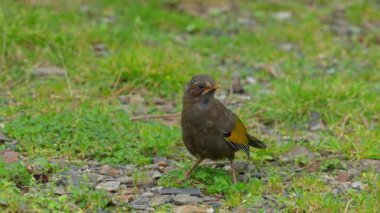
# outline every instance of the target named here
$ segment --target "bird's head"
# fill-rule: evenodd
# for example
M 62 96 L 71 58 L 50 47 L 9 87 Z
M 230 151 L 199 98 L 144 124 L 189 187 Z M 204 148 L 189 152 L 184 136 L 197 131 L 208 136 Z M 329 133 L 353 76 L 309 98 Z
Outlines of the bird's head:
M 192 77 L 191 81 L 187 84 L 185 91 L 185 96 L 186 98 L 195 99 L 207 99 L 213 97 L 215 92 L 219 87 L 220 89 L 220 85 L 216 83 L 212 77 L 206 74 L 200 74 Z

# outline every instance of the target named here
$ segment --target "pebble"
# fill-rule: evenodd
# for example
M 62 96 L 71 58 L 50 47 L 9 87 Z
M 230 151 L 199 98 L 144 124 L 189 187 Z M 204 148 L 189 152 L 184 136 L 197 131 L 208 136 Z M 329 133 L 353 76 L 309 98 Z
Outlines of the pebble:
M 365 160 L 361 160 L 361 164 L 365 167 L 366 170 L 369 170 L 374 169 L 374 171 L 380 172 L 380 160 L 368 159 L 363 159 Z
M 201 192 L 199 188 L 163 188 L 158 192 L 162 195 L 169 195 L 186 194 L 196 196 L 201 196 Z
M 141 197 L 150 198 L 154 196 L 154 194 L 150 192 L 145 192 L 141 194 Z
M 144 209 L 148 208 L 149 204 L 149 200 L 148 198 L 144 198 L 140 197 L 138 198 L 130 203 L 130 204 L 133 209 L 140 210 L 146 210 Z
M 15 163 L 19 161 L 19 156 L 18 152 L 13 151 L 9 150 L 3 150 L 5 151 L 0 151 L 0 158 L 2 158 L 3 159 L 5 163 Z
M 132 184 L 133 182 L 133 178 L 129 176 L 120 176 L 122 177 L 118 177 L 117 180 L 118 181 L 123 184 Z
M 109 176 L 115 176 L 119 175 L 119 170 L 118 170 L 114 168 L 109 165 L 104 165 L 100 168 L 99 173 L 101 174 Z
M 199 202 L 201 200 L 198 197 L 189 195 L 190 194 L 179 194 L 172 197 L 172 202 L 177 205 L 181 205 L 195 203 Z
M 10 140 L 4 133 L 0 132 L 0 142 L 3 142 L 10 141 Z
M 167 203 L 171 201 L 171 196 L 169 195 L 162 195 L 164 196 L 159 196 L 152 198 L 151 202 L 150 203 L 151 206 L 153 207 L 161 205 Z
M 285 20 L 291 18 L 293 16 L 292 12 L 288 11 L 280 11 L 282 12 L 278 12 L 273 14 L 274 18 L 278 19 L 279 20 Z
M 352 188 L 360 190 L 364 189 L 364 187 L 362 183 L 363 182 L 357 181 L 355 182 L 353 182 L 351 186 Z
M 109 182 L 105 182 L 99 183 L 96 187 L 96 189 L 102 189 L 108 191 L 114 191 L 118 190 L 120 186 L 120 182 L 118 181 L 107 181 Z
M 213 213 L 214 211 L 214 209 L 210 207 L 199 207 L 195 205 L 185 205 L 177 207 L 175 207 L 173 212 L 176 213 Z
M 314 158 L 314 154 L 305 147 L 301 146 L 296 146 L 294 147 L 286 153 L 279 157 L 280 162 L 290 162 L 300 157 L 306 157 L 310 159 L 312 159 Z

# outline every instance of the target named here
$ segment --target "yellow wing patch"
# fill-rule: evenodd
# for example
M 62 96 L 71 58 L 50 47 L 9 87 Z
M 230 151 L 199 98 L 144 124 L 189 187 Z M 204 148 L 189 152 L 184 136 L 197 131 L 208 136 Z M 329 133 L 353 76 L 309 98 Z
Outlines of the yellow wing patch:
M 229 136 L 225 138 L 230 142 L 246 146 L 248 145 L 249 140 L 247 136 L 247 131 L 245 127 L 242 122 L 238 119 L 237 120 L 234 129 L 231 131 Z

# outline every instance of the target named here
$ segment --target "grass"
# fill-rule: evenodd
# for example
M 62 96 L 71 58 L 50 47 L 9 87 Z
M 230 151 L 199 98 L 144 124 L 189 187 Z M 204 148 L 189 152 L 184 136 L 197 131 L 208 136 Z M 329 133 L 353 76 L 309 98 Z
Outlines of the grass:
M 298 143 L 292 140 L 287 143 L 277 142 L 278 135 L 293 136 L 302 135 L 308 132 L 307 126 L 311 112 L 318 112 L 328 128 L 316 133 L 321 138 L 320 142 L 303 143 L 323 161 L 322 170 L 292 178 L 289 185 L 277 169 L 270 170 L 268 182 L 252 178 L 248 183 L 231 185 L 227 172 L 202 167 L 194 173 L 194 181 L 186 182 L 185 186 L 198 186 L 207 194 L 225 196 L 224 209 L 243 205 L 250 207 L 264 200 L 263 194 L 273 194 L 287 211 L 338 212 L 347 209 L 353 212 L 376 212 L 379 208 L 380 176 L 374 171 L 367 171 L 358 178 L 369 186 L 360 192 L 352 190 L 338 196 L 331 194 L 331 187 L 319 179 L 322 173 L 341 169 L 341 159 L 357 162 L 362 159 L 380 159 L 379 129 L 380 107 L 380 61 L 379 32 L 380 6 L 376 1 L 324 1 L 309 3 L 301 1 L 278 2 L 268 1 L 239 1 L 240 13 L 215 11 L 211 15 L 193 16 L 169 6 L 178 1 L 82 1 L 39 3 L 35 1 L 7 1 L 0 2 L 0 130 L 17 141 L 16 150 L 28 159 L 43 158 L 62 158 L 68 160 L 93 160 L 110 164 L 149 164 L 154 156 L 167 156 L 180 162 L 180 170 L 163 178 L 161 185 L 173 186 L 173 180 L 191 165 L 184 154 L 172 150 L 182 150 L 179 127 L 166 125 L 156 121 L 131 122 L 130 118 L 137 114 L 159 114 L 167 112 L 154 103 L 157 98 L 172 104 L 170 112 L 180 111 L 183 87 L 194 73 L 210 73 L 227 89 L 233 72 L 239 72 L 242 79 L 249 77 L 256 79 L 257 84 L 244 84 L 246 92 L 254 98 L 234 110 L 249 127 L 259 121 L 274 130 L 275 134 L 261 135 L 271 148 L 252 152 L 253 163 L 267 171 L 271 163 Z M 26 173 L 22 164 L 8 165 L 0 162 L 1 190 L 0 203 L 8 212 L 25 208 L 34 211 L 43 209 L 67 211 L 110 208 L 103 192 L 85 188 L 72 188 L 72 195 L 56 196 L 45 190 L 39 190 L 44 185 L 34 182 L 34 178 Z M 67 75 L 39 77 L 34 74 L 36 67 L 59 67 L 67 71 Z M 131 102 L 126 106 L 121 104 L 118 96 L 133 94 L 143 97 L 143 102 Z M 289 19 L 279 20 L 275 14 L 284 11 L 292 12 Z M 312 163 L 311 159 L 298 159 L 296 163 L 302 165 Z M 97 53 L 93 47 L 99 43 L 107 49 Z M 291 45 L 290 51 L 280 47 L 285 44 Z M 4 144 L 0 144 L 0 151 L 8 147 Z M 135 182 L 139 182 L 140 175 L 136 173 Z M 37 189 L 33 191 L 23 191 L 29 188 Z M 288 191 L 290 198 L 283 196 Z M 163 206 L 162 211 L 171 207 Z M 277 75 L 270 73 L 274 69 Z

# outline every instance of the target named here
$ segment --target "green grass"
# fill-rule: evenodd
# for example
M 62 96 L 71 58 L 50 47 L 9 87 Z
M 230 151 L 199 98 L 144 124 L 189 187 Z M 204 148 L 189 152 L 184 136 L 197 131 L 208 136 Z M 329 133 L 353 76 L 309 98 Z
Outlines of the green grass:
M 169 111 L 180 112 L 182 92 L 185 84 L 194 73 L 209 73 L 227 89 L 231 83 L 232 72 L 239 72 L 242 78 L 255 77 L 257 84 L 244 84 L 246 92 L 254 98 L 233 109 L 249 127 L 258 122 L 273 129 L 275 134 L 259 135 L 269 144 L 269 149 L 252 151 L 252 163 L 270 173 L 267 183 L 254 178 L 245 184 L 231 185 L 229 174 L 222 170 L 201 167 L 184 186 L 196 186 L 209 195 L 221 194 L 224 198 L 224 209 L 243 205 L 249 207 L 261 202 L 264 194 L 272 194 L 288 211 L 341 212 L 347 207 L 352 212 L 376 212 L 379 208 L 379 174 L 372 172 L 362 173 L 359 179 L 369 186 L 360 192 L 351 191 L 339 196 L 331 195 L 331 187 L 319 179 L 322 172 L 335 172 L 343 158 L 354 162 L 364 159 L 380 159 L 380 85 L 380 54 L 379 39 L 380 5 L 375 1 L 323 1 L 306 3 L 298 0 L 286 2 L 260 1 L 239 1 L 240 12 L 217 13 L 213 15 L 193 16 L 169 6 L 177 1 L 160 0 L 148 1 L 71 1 L 67 3 L 53 1 L 47 4 L 35 4 L 18 1 L 0 1 L 0 130 L 17 141 L 16 150 L 29 160 L 37 158 L 61 158 L 69 160 L 95 160 L 102 163 L 146 165 L 150 163 L 153 156 L 166 156 L 179 161 L 181 170 L 162 178 L 161 185 L 178 186 L 173 181 L 191 165 L 182 151 L 180 128 L 176 125 L 172 127 L 156 121 L 131 122 L 133 115 L 167 113 L 154 102 L 158 98 L 174 104 Z M 44 187 L 24 171 L 24 164 L 6 165 L 0 162 L 1 190 L 0 203 L 6 202 L 6 210 L 13 211 L 24 208 L 34 211 L 43 209 L 67 211 L 90 209 L 111 208 L 101 191 L 86 188 L 87 196 L 74 187 L 71 195 L 57 196 L 46 190 L 25 193 L 24 189 Z M 308 133 L 307 126 L 311 112 L 318 112 L 328 128 L 316 133 L 322 140 L 302 144 L 313 151 L 322 163 L 322 168 L 313 173 L 291 178 L 290 186 L 277 168 L 267 171 L 273 161 L 298 143 L 292 140 L 288 143 L 277 142 L 278 135 L 294 137 Z M 67 71 L 64 77 L 38 77 L 33 74 L 35 67 L 57 66 Z M 349 35 L 336 33 L 331 29 L 343 19 L 349 28 L 353 26 L 361 31 Z M 122 106 L 118 96 L 133 94 L 143 97 L 144 101 Z M 103 44 L 107 49 L 105 56 L 98 56 L 93 49 L 95 44 Z M 289 19 L 279 20 L 272 14 L 287 10 L 293 14 Z M 298 166 L 314 162 L 309 159 L 297 159 Z M 283 44 L 292 44 L 291 51 L 278 48 Z M 135 174 L 135 183 L 141 182 L 142 175 Z M 279 74 L 276 78 L 269 71 L 273 67 Z M 243 19 L 254 20 L 254 24 L 245 24 Z M 5 144 L 0 144 L 0 151 L 7 148 Z M 286 190 L 291 194 L 290 198 L 283 195 Z M 162 211 L 171 207 L 163 206 Z

